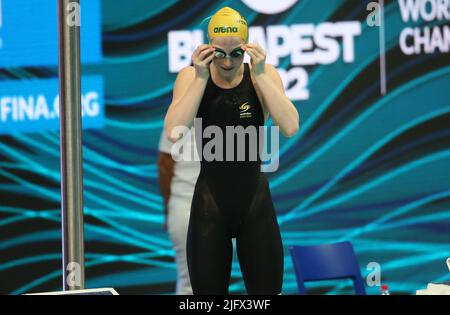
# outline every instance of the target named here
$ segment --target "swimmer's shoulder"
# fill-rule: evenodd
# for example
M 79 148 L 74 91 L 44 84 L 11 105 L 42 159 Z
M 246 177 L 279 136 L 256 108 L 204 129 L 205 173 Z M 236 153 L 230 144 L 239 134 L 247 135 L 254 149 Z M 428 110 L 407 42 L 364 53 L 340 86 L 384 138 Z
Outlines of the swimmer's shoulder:
M 175 83 L 175 87 L 182 85 L 183 86 L 191 83 L 195 78 L 195 68 L 192 66 L 188 66 L 183 68 L 178 72 Z
M 176 86 L 182 84 L 180 85 L 190 84 L 195 78 L 195 68 L 192 66 L 186 66 L 179 71 L 177 76 L 176 79 L 175 84 Z
M 178 76 L 179 77 L 183 77 L 192 78 L 192 80 L 195 76 L 195 68 L 192 66 L 186 66 L 179 71 Z

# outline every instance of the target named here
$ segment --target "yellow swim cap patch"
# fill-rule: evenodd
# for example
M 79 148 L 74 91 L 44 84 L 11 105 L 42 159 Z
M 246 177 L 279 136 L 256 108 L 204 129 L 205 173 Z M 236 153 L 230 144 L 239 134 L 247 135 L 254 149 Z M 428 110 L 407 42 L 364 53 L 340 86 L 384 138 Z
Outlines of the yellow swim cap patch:
M 218 11 L 212 16 L 208 26 L 208 37 L 210 41 L 214 38 L 219 37 L 232 36 L 236 36 L 242 38 L 246 43 L 248 39 L 248 27 L 246 22 L 244 18 L 236 11 L 229 7 L 224 7 Z

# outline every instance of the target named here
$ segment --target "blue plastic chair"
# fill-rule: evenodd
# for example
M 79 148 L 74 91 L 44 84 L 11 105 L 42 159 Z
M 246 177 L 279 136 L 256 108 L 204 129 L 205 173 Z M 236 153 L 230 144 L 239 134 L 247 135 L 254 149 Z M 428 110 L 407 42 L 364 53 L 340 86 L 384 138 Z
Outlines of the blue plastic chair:
M 319 245 L 317 246 L 293 246 L 289 247 L 294 266 L 299 294 L 306 294 L 305 282 L 312 281 L 330 280 L 339 279 L 345 279 L 352 278 L 356 295 L 366 295 L 364 280 L 363 281 L 357 259 L 352 246 L 351 242 L 339 242 L 341 243 Z

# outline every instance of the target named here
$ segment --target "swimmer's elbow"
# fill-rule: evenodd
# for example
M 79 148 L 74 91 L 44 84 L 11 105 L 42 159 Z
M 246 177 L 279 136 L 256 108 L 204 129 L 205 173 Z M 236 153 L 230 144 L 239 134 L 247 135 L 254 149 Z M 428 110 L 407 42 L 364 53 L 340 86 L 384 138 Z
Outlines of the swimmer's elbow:
M 285 130 L 284 130 L 283 134 L 287 137 L 289 138 L 293 136 L 297 133 L 299 129 L 299 125 L 297 124 L 293 126 Z
M 169 124 L 166 123 L 164 127 L 165 134 L 167 138 L 171 143 L 175 143 L 181 139 L 189 130 L 189 128 L 185 126 L 176 126 L 174 127 Z
M 173 134 L 173 128 L 166 126 L 165 127 L 165 134 L 167 139 L 172 143 L 174 143 L 178 141 L 178 138 L 176 138 L 172 136 Z
M 299 130 L 299 119 L 298 115 L 293 119 L 291 120 L 287 127 L 285 131 L 285 136 L 289 138 L 294 136 Z
M 170 118 L 170 114 L 168 113 L 167 113 L 164 120 L 164 130 L 166 138 L 172 143 L 174 143 L 179 139 L 175 139 L 173 136 L 173 128 L 174 130 L 173 124 Z

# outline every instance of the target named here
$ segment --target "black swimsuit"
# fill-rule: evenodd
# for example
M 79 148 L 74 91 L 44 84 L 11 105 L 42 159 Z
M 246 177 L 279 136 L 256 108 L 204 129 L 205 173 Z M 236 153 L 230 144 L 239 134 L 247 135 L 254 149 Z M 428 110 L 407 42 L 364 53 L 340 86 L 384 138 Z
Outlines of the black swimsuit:
M 192 202 L 187 242 L 187 258 L 191 283 L 194 294 L 228 294 L 233 251 L 232 238 L 236 238 L 237 252 L 246 289 L 248 294 L 280 294 L 283 280 L 283 246 L 267 179 L 261 171 L 261 163 L 258 153 L 256 160 L 252 154 L 259 152 L 260 146 L 252 147 L 246 137 L 245 145 L 245 161 L 237 160 L 238 154 L 234 151 L 234 161 L 227 160 L 226 139 L 226 126 L 241 126 L 245 128 L 251 126 L 259 134 L 259 127 L 264 125 L 264 114 L 252 83 L 248 64 L 244 64 L 245 68 L 243 79 L 239 85 L 231 89 L 223 89 L 215 85 L 210 77 L 196 117 L 202 119 L 202 128 L 195 128 L 197 149 L 204 153 L 211 149 L 210 138 L 202 138 L 203 133 L 208 126 L 217 126 L 222 132 L 224 161 L 206 161 L 203 155 L 200 173 L 196 184 Z M 236 149 L 238 142 L 236 137 L 233 149 Z

